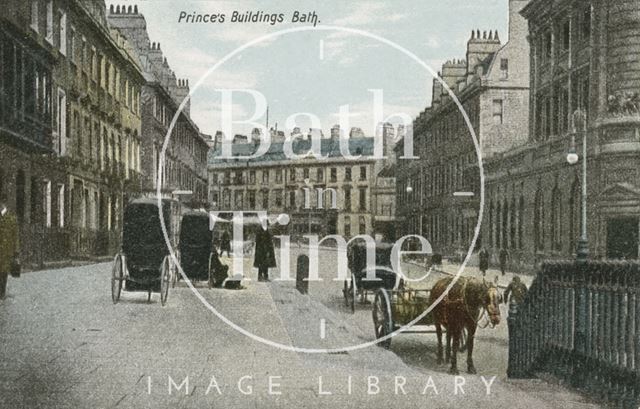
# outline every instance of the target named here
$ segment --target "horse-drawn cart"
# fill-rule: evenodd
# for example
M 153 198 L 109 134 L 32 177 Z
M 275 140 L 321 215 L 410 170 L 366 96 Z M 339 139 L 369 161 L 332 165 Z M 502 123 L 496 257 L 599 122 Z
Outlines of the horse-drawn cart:
M 382 338 L 406 326 L 423 313 L 430 305 L 430 289 L 418 289 L 404 288 L 396 290 L 390 290 L 383 288 L 376 290 L 372 312 L 376 339 Z M 429 333 L 437 333 L 434 327 L 435 322 L 431 311 L 409 328 L 401 330 L 403 334 Z M 391 337 L 379 342 L 379 345 L 389 349 L 391 342 Z M 460 350 L 464 350 L 466 343 L 466 330 L 463 329 Z

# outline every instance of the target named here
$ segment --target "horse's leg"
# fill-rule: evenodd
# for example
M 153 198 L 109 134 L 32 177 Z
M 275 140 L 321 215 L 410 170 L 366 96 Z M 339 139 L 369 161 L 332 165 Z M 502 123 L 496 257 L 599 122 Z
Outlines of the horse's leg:
M 445 363 L 449 363 L 451 358 L 451 327 L 450 323 L 449 323 L 446 328 L 446 340 L 445 359 Z
M 451 367 L 449 371 L 450 374 L 456 375 L 459 373 L 457 367 L 457 354 L 459 349 L 460 333 L 461 329 L 456 322 L 456 326 L 450 325 L 451 334 L 453 339 L 453 348 L 451 356 Z
M 474 366 L 472 355 L 473 353 L 475 333 L 477 327 L 475 323 L 471 323 L 471 324 L 467 326 L 468 333 L 467 336 L 467 370 L 469 374 L 476 374 L 476 370 Z
M 443 363 L 443 355 L 442 334 L 442 328 L 439 321 L 437 319 L 435 324 L 436 332 L 438 345 L 437 352 L 437 364 L 440 365 Z

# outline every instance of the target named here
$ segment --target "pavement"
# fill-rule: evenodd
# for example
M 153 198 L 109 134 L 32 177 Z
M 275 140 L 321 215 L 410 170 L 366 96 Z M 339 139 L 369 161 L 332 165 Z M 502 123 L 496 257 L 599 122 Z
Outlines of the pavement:
M 183 281 L 170 290 L 168 304 L 163 308 L 156 293 L 149 304 L 145 293 L 123 293 L 120 303 L 113 305 L 110 292 L 110 263 L 104 263 L 28 273 L 9 281 L 8 297 L 0 303 L 0 408 L 340 408 L 344 407 L 469 408 L 567 408 L 599 407 L 567 389 L 538 380 L 513 381 L 505 379 L 506 341 L 504 332 L 479 332 L 476 356 L 477 375 L 450 376 L 446 366 L 435 364 L 435 336 L 426 334 L 394 336 L 390 351 L 376 346 L 330 354 L 312 354 L 282 350 L 255 340 L 224 323 L 201 303 Z M 374 339 L 370 305 L 359 304 L 354 315 L 344 307 L 340 282 L 334 281 L 335 253 L 322 251 L 320 271 L 324 281 L 310 284 L 309 295 L 298 294 L 292 281 L 256 282 L 256 271 L 250 271 L 251 260 L 246 260 L 247 281 L 243 290 L 207 289 L 205 283 L 196 283 L 196 290 L 222 315 L 250 333 L 290 348 L 339 348 Z M 459 359 L 460 369 L 464 369 L 464 358 Z M 295 252 L 289 261 L 295 263 Z

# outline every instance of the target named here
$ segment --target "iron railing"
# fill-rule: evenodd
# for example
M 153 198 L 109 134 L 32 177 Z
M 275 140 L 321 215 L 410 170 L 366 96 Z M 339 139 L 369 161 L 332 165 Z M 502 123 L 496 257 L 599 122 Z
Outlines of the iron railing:
M 640 403 L 640 261 L 555 261 L 543 263 L 540 272 L 533 282 L 524 302 L 520 306 L 511 305 L 509 312 L 509 357 L 508 376 L 512 378 L 528 378 L 542 372 L 552 373 L 595 398 L 622 408 L 637 408 Z

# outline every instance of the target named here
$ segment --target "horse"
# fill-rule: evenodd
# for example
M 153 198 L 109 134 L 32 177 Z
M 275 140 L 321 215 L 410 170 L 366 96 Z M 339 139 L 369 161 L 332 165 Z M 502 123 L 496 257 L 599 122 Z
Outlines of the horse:
M 500 321 L 500 314 L 499 305 L 501 296 L 495 284 L 473 278 L 461 277 L 452 287 L 439 304 L 434 307 L 433 313 L 438 343 L 437 359 L 438 365 L 443 363 L 442 327 L 446 327 L 446 339 L 447 345 L 445 362 L 451 362 L 450 374 L 458 374 L 457 363 L 457 354 L 459 350 L 463 327 L 467 329 L 467 372 L 471 374 L 477 373 L 472 358 L 475 334 L 480 316 L 481 309 L 485 309 L 493 326 L 498 325 Z M 437 298 L 441 296 L 454 278 L 448 277 L 438 280 L 430 292 L 430 303 L 433 304 Z M 453 353 L 451 353 L 451 342 L 453 338 Z

